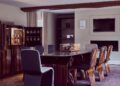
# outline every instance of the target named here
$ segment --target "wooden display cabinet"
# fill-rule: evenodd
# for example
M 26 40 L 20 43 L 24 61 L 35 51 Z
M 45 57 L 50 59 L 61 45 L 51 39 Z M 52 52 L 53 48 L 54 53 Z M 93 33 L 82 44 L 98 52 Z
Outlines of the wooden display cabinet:
M 14 26 L 13 23 L 11 23 L 1 22 L 0 25 L 0 79 L 6 77 L 17 74 L 18 73 L 22 70 L 20 68 L 21 64 L 20 61 L 20 56 L 18 56 L 18 51 L 20 48 L 20 44 L 19 42 L 22 42 L 20 41 L 19 40 L 18 44 L 17 46 L 16 42 L 14 46 L 13 41 L 11 44 L 11 37 L 12 39 L 11 35 L 12 27 Z
M 10 32 L 11 30 L 10 34 L 11 36 L 10 37 L 10 41 L 11 55 L 11 60 L 12 58 L 10 67 L 11 71 L 11 74 L 15 74 L 20 72 L 21 70 L 22 72 L 21 67 L 21 59 L 20 50 L 21 48 L 20 47 L 24 45 L 24 40 L 25 42 L 24 38 L 25 34 L 24 33 L 24 27 L 20 26 L 14 26 L 10 28 Z
M 40 27 L 26 27 L 24 28 L 20 26 L 16 26 L 10 23 L 11 24 L 7 23 L 0 22 L 0 79 L 10 76 L 14 75 L 21 72 L 22 71 L 21 66 L 21 57 L 20 52 L 21 46 L 30 46 L 41 45 L 42 43 L 42 28 Z

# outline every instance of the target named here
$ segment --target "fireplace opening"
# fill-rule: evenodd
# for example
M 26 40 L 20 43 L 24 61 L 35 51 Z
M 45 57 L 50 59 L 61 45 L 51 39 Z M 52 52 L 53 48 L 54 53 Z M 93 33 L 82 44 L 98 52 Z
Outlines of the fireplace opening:
M 113 41 L 109 40 L 106 41 L 105 39 L 105 41 L 101 40 L 91 40 L 90 43 L 93 44 L 97 44 L 99 49 L 100 47 L 104 46 L 108 46 L 107 47 L 110 45 L 113 45 L 113 51 L 118 51 L 118 41 L 117 40 Z

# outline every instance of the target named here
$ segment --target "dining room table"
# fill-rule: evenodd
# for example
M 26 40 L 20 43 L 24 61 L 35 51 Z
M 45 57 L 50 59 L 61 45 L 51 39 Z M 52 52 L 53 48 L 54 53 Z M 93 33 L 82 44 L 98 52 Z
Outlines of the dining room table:
M 41 59 L 42 63 L 44 66 L 48 66 L 53 67 L 54 71 L 54 86 L 70 86 L 69 77 L 69 68 L 72 67 L 76 67 L 83 63 L 88 63 L 86 62 L 90 60 L 89 56 L 90 58 L 91 51 L 85 50 L 78 50 L 80 51 L 69 52 L 71 51 L 66 52 L 62 52 L 58 51 L 50 53 L 43 53 L 45 54 L 41 55 Z

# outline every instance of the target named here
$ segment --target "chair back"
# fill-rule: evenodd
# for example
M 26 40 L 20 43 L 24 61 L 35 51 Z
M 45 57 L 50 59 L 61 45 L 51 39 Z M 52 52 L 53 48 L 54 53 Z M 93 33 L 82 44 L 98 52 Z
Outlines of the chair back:
M 98 48 L 98 45 L 96 44 L 86 44 L 85 49 L 91 51 L 95 48 Z
M 109 61 L 110 60 L 110 56 L 113 49 L 113 45 L 109 45 L 108 48 L 106 57 L 106 61 Z
M 40 54 L 38 50 L 32 49 L 22 49 L 21 52 L 21 56 L 23 71 L 25 73 L 41 73 L 41 71 L 40 67 L 42 66 L 41 63 Z
M 91 69 L 93 67 L 95 67 L 96 63 L 97 56 L 98 50 L 98 48 L 94 48 L 92 51 L 91 58 L 90 65 Z
M 23 46 L 22 45 L 21 50 L 26 49 L 35 49 L 35 47 L 27 46 Z
M 40 55 L 42 55 L 44 51 L 44 47 L 41 45 L 37 45 L 35 46 L 22 46 L 21 49 L 35 49 L 39 51 L 40 53 Z
M 41 56 L 44 52 L 44 47 L 41 45 L 37 45 L 35 46 L 34 46 L 36 50 L 38 50 L 40 53 Z
M 108 47 L 104 46 L 102 47 L 101 47 L 99 56 L 99 60 L 98 64 L 100 64 L 104 63 L 105 59 L 105 55 L 107 48 Z
M 49 44 L 51 45 L 48 45 L 48 53 L 52 53 L 56 51 L 55 47 L 56 48 L 57 47 L 53 44 Z

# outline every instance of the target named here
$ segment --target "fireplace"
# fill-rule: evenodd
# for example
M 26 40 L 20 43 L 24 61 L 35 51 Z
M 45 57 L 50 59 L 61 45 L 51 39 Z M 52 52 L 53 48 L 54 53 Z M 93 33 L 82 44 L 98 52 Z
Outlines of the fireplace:
M 91 40 L 90 43 L 93 44 L 97 44 L 99 49 L 100 47 L 105 46 L 113 45 L 113 51 L 118 51 L 119 50 L 118 47 L 118 41 L 116 40 L 112 41 L 114 40 Z

